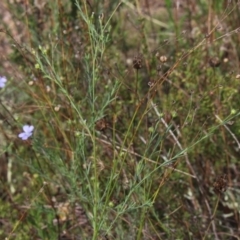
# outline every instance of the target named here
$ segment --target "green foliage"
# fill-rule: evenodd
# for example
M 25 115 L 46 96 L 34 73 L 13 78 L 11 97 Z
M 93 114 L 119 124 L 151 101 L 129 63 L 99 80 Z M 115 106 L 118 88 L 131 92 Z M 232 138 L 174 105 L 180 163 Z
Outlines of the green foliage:
M 156 1 L 128 1 L 62 1 L 39 2 L 16 4 L 16 8 L 8 0 L 4 2 L 10 13 L 12 25 L 7 26 L 3 19 L 2 35 L 8 40 L 2 70 L 9 82 L 1 91 L 1 162 L 1 225 L 0 235 L 2 239 L 211 239 L 227 239 L 228 235 L 237 236 L 239 222 L 238 213 L 239 192 L 235 188 L 238 184 L 239 165 L 237 161 L 239 154 L 239 79 L 236 75 L 239 55 L 237 48 L 237 29 L 232 28 L 230 23 L 236 21 L 238 8 L 235 3 L 197 1 L 189 6 L 174 6 L 173 1 L 164 0 L 159 6 Z M 25 142 L 17 137 L 26 123 L 35 126 L 33 135 Z M 227 174 L 229 189 L 220 195 L 216 190 L 219 176 Z M 224 215 L 227 208 L 229 215 Z

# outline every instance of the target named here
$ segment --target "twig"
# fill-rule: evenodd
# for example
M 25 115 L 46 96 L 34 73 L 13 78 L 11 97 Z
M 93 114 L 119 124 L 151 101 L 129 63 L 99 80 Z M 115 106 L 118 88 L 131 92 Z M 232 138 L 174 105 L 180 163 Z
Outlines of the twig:
M 215 117 L 222 123 L 225 128 L 230 134 L 236 142 L 238 146 L 239 151 L 240 149 L 240 144 L 237 138 L 233 132 L 228 128 L 226 124 L 224 124 L 224 123 L 219 116 L 215 114 Z

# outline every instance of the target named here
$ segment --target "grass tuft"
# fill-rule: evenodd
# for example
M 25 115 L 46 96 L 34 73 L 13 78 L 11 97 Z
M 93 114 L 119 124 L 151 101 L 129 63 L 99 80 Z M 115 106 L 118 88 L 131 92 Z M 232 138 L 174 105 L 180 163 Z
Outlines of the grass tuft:
M 1 27 L 0 38 L 1 42 L 0 93 L 0 150 L 0 183 L 1 239 L 182 239 L 238 239 L 239 225 L 239 151 L 240 147 L 239 94 L 239 50 L 238 3 L 231 1 L 188 1 L 184 2 L 176 1 L 83 1 L 73 0 L 18 2 L 4 1 L 0 3 Z

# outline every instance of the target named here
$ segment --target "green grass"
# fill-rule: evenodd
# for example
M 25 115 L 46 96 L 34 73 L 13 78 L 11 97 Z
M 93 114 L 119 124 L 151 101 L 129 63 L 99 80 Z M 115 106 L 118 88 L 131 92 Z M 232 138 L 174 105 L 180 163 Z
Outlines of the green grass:
M 194 239 L 238 239 L 239 223 L 239 179 L 239 147 L 240 127 L 238 63 L 240 55 L 239 51 L 238 10 L 237 3 L 232 2 L 227 5 L 224 0 L 213 4 L 203 1 L 187 6 L 174 7 L 171 1 L 162 1 L 163 6 L 145 6 L 139 1 L 62 1 L 51 1 L 43 6 L 30 3 L 14 4 L 4 1 L 2 15 L 9 13 L 9 21 L 1 20 L 1 36 L 3 48 L 2 64 L 0 75 L 8 77 L 7 85 L 0 90 L 1 115 L 1 153 L 0 157 L 1 171 L 0 185 L 1 239 Z M 26 123 L 35 126 L 33 136 L 24 142 L 18 135 Z M 227 191 L 218 194 L 217 184 L 226 173 Z

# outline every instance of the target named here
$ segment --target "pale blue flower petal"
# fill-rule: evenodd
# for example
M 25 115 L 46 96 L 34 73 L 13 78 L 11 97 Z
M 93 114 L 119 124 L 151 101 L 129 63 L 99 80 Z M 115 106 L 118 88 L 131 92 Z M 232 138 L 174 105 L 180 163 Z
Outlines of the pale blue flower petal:
M 22 139 L 22 140 L 26 140 L 30 137 L 32 136 L 34 128 L 34 126 L 30 125 L 24 125 L 23 128 L 23 132 L 18 135 L 18 137 Z
M 29 136 L 27 136 L 29 135 L 25 133 L 21 133 L 18 135 L 20 139 L 21 138 L 23 140 L 27 140 Z
M 29 133 L 33 131 L 34 130 L 34 126 L 30 125 L 25 125 L 23 126 L 23 130 L 25 133 Z
M 5 85 L 7 81 L 6 77 L 4 76 L 2 76 L 4 77 L 0 76 L 0 88 L 6 87 L 5 86 Z

